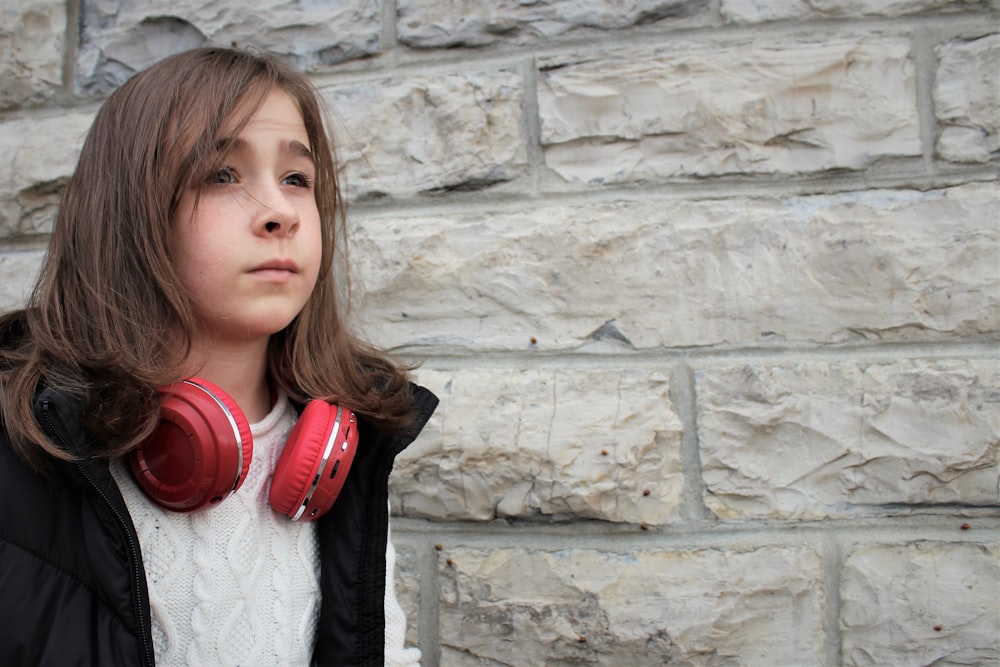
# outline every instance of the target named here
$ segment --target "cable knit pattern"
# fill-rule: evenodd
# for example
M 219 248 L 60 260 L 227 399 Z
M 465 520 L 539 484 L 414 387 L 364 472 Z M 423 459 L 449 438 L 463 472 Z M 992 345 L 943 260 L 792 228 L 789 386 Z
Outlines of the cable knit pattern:
M 120 462 L 111 466 L 138 531 L 149 588 L 155 652 L 158 665 L 218 665 L 222 666 L 305 665 L 309 663 L 319 606 L 319 567 L 315 523 L 294 523 L 271 509 L 268 503 L 271 473 L 297 415 L 285 396 L 281 396 L 270 414 L 250 428 L 254 439 L 254 456 L 245 482 L 238 492 L 210 510 L 188 514 L 165 511 L 143 495 Z
M 422 655 L 420 650 L 414 647 L 405 648 L 406 632 L 406 618 L 405 613 L 398 601 L 395 590 L 395 571 L 396 553 L 392 542 L 391 531 L 387 541 L 386 568 L 387 573 L 384 602 L 385 626 L 385 667 L 419 667 Z

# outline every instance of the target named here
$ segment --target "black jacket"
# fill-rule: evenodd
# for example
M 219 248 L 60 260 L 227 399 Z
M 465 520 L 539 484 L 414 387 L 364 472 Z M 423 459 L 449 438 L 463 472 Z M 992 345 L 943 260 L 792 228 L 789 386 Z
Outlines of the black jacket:
M 106 460 L 87 458 L 90 439 L 80 425 L 78 402 L 47 388 L 35 399 L 36 418 L 54 442 L 83 458 L 78 463 L 58 463 L 55 481 L 36 476 L 13 452 L 4 429 L 0 429 L 0 666 L 146 666 L 154 664 L 148 593 L 139 542 L 133 523 Z M 321 607 L 313 659 L 316 665 L 384 665 L 384 626 L 385 556 L 388 524 L 387 481 L 394 459 L 415 437 L 437 406 L 437 397 L 422 387 L 412 389 L 418 424 L 408 436 L 395 437 L 384 434 L 362 420 L 359 424 L 360 443 L 349 475 L 333 509 L 318 521 L 321 567 Z

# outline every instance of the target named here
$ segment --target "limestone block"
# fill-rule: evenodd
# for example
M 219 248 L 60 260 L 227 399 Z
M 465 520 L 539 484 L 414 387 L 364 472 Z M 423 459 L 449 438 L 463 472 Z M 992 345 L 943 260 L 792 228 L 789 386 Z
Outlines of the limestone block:
M 30 293 L 38 274 L 44 255 L 44 251 L 36 251 L 14 252 L 8 251 L 0 253 L 0 313 L 23 306 Z
M 843 644 L 843 665 L 850 667 L 872 667 L 886 665 L 1000 665 L 1000 549 L 997 545 L 954 544 L 922 542 L 908 545 L 879 545 L 860 548 L 848 557 L 843 573 L 841 625 Z
M 18 6 L 14 3 L 4 3 L 0 10 L 0 109 L 40 103 L 51 98 L 62 85 L 63 55 L 66 29 L 66 2 L 53 0 L 38 0 Z
M 948 160 L 964 162 L 986 162 L 1000 151 L 1000 34 L 993 34 L 976 40 L 950 42 L 935 49 L 940 64 L 936 71 L 934 94 L 935 112 L 941 127 L 936 149 L 939 155 Z
M 543 0 L 532 2 L 455 0 L 445 3 L 435 0 L 397 0 L 397 34 L 400 42 L 409 46 L 424 48 L 464 46 L 481 46 L 497 42 L 527 42 L 546 39 L 581 29 L 616 30 L 660 21 L 665 19 L 686 17 L 706 10 L 708 3 L 704 0 Z
M 936 504 L 997 505 L 1000 474 L 1000 361 L 993 359 L 959 360 L 916 359 L 882 363 L 816 361 L 776 366 L 755 364 L 701 369 L 696 373 L 699 437 L 707 506 L 722 518 L 816 519 L 870 513 L 891 514 L 893 505 L 931 505 Z
M 48 112 L 18 119 L 0 121 L 0 155 L 5 156 L 0 162 L 0 237 L 48 232 L 51 228 L 62 187 L 74 171 L 77 158 L 94 115 L 93 110 L 73 110 L 69 111 Z
M 526 143 L 522 133 L 523 82 L 519 74 L 510 71 L 496 70 L 378 80 L 328 88 L 321 90 L 333 113 L 333 131 L 339 143 L 339 152 L 349 197 L 403 196 L 444 191 L 480 189 L 525 175 L 527 168 Z
M 586 349 L 611 350 L 744 344 L 782 345 L 790 341 L 837 343 L 858 340 L 905 341 L 973 336 L 1000 330 L 1000 275 L 995 268 L 1000 232 L 996 223 L 997 184 L 979 184 L 926 192 L 878 190 L 780 199 L 739 197 L 704 200 L 654 199 L 549 205 L 406 217 L 397 213 L 355 217 L 354 252 L 369 336 L 389 347 L 446 346 L 478 350 Z
M 823 598 L 819 556 L 805 547 L 764 547 L 746 551 L 715 549 L 683 551 L 641 551 L 624 554 L 590 550 L 544 551 L 524 548 L 488 549 L 451 548 L 446 544 L 438 565 L 441 579 L 440 628 L 443 664 L 454 666 L 491 664 L 502 665 L 728 665 L 759 666 L 823 664 Z
M 136 72 L 171 54 L 190 48 L 209 44 L 248 47 L 284 56 L 304 71 L 312 71 L 328 65 L 373 54 L 380 49 L 380 12 L 378 0 L 361 0 L 354 2 L 288 2 L 269 0 L 247 4 L 209 3 L 192 0 L 154 0 L 138 3 L 121 0 L 97 0 L 81 4 L 81 32 L 78 62 L 78 81 L 85 90 L 104 93 L 118 86 Z
M 723 17 L 730 21 L 740 23 L 752 23 L 775 20 L 806 19 L 825 17 L 834 18 L 843 18 L 867 16 L 896 17 L 937 10 L 962 9 L 969 4 L 964 0 L 789 0 L 778 2 L 771 0 L 721 0 L 720 11 Z
M 738 173 L 804 173 L 833 169 L 862 169 L 882 157 L 921 155 L 913 62 L 908 39 L 881 36 L 856 38 L 840 37 L 813 42 L 787 40 L 716 45 L 698 42 L 646 50 L 621 51 L 604 58 L 582 57 L 574 61 L 565 56 L 540 60 L 538 100 L 545 164 L 565 181 L 587 183 L 623 183 L 683 176 L 703 176 Z
M 472 368 L 450 372 L 421 369 L 416 377 L 443 400 L 427 428 L 397 461 L 392 480 L 393 514 L 446 519 L 491 520 L 495 518 L 589 518 L 617 522 L 663 524 L 677 517 L 683 480 L 680 456 L 681 424 L 670 402 L 668 376 L 656 370 L 539 369 Z

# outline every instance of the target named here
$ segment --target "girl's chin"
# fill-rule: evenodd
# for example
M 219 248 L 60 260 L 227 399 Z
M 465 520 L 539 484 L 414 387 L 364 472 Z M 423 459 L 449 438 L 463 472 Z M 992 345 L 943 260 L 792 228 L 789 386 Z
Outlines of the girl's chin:
M 225 346 L 230 347 L 244 345 L 251 348 L 261 345 L 265 345 L 272 336 L 281 332 L 289 325 L 294 318 L 287 319 L 282 318 L 259 322 L 246 323 L 245 327 L 233 326 L 231 322 L 226 327 L 216 327 L 195 335 L 202 340 L 194 342 L 213 347 Z

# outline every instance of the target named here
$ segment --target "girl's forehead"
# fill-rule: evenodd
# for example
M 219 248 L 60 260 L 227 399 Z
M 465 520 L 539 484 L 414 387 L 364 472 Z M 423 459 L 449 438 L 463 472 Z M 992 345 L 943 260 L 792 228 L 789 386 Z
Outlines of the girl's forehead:
M 265 124 L 284 126 L 296 126 L 304 129 L 304 121 L 297 102 L 286 92 L 280 89 L 272 89 L 266 96 L 251 118 L 250 123 Z
M 296 99 L 283 89 L 274 86 L 263 97 L 250 99 L 238 106 L 222 128 L 223 135 L 232 135 L 235 130 L 238 137 L 249 132 L 265 130 L 290 132 L 307 138 L 308 134 L 300 107 Z M 250 105 L 257 103 L 255 107 Z

